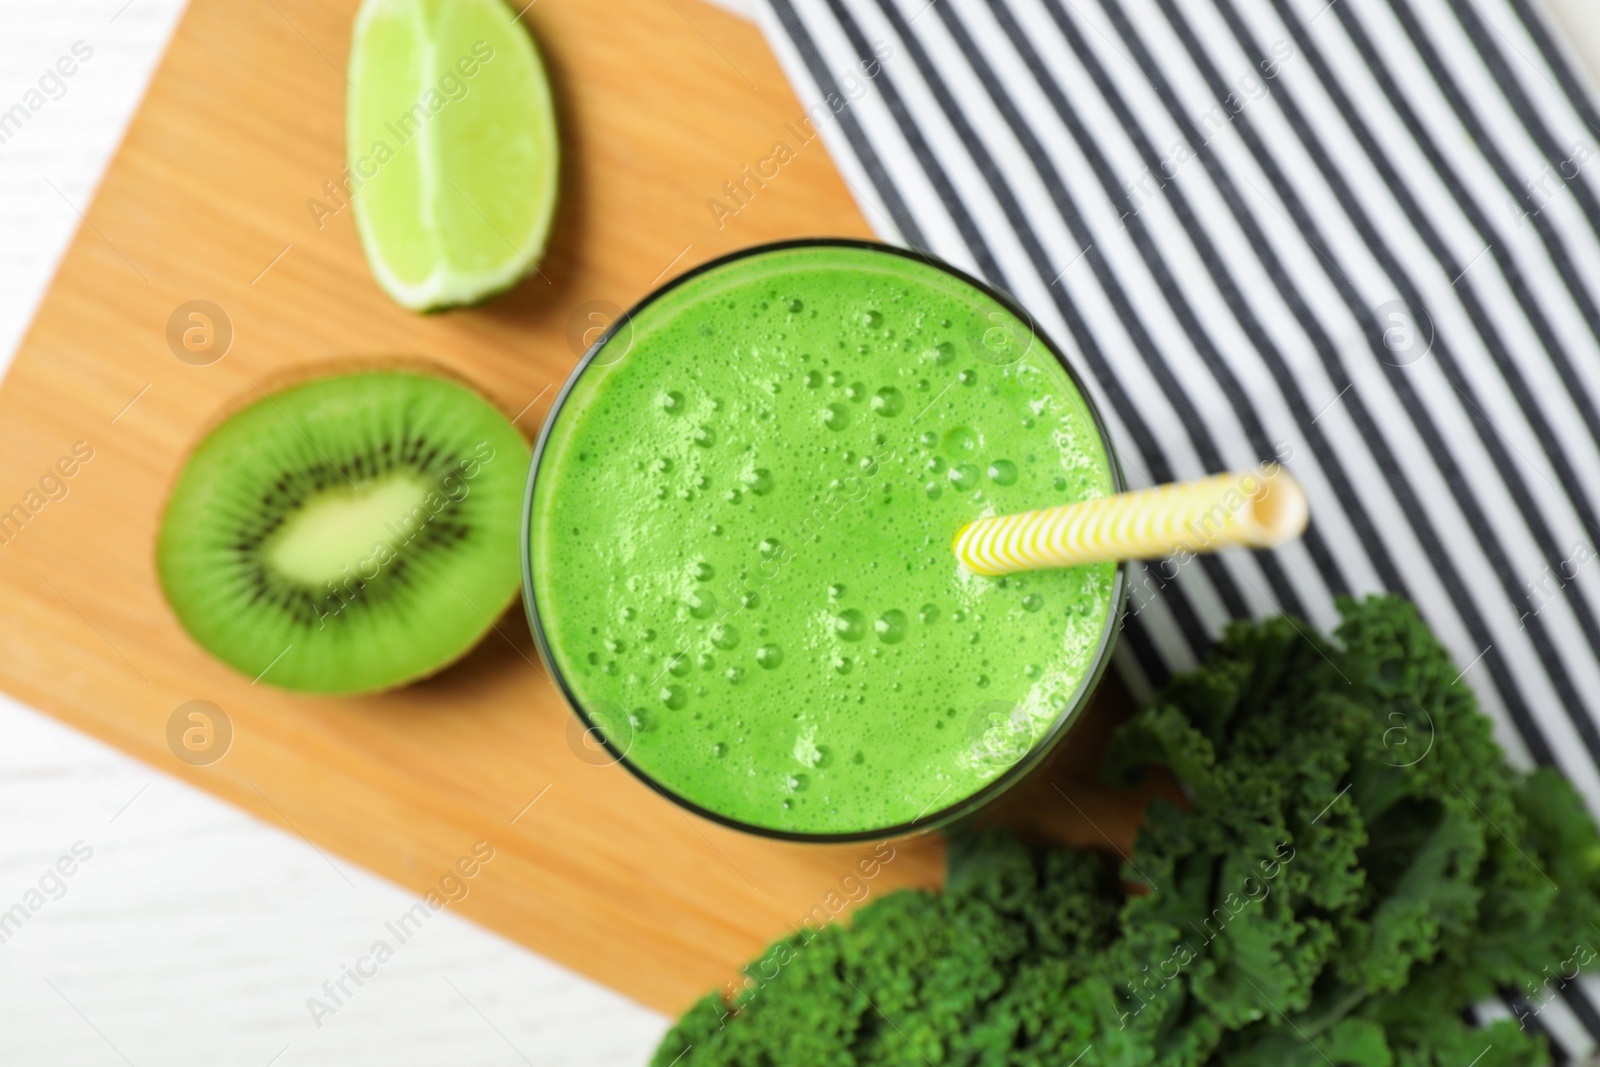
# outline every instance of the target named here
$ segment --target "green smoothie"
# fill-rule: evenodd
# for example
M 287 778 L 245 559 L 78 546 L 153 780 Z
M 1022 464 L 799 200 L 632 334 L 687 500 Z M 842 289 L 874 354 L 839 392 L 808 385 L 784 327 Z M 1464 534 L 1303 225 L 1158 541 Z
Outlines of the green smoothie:
M 862 246 L 826 245 L 764 250 L 701 272 L 651 301 L 596 354 L 551 418 L 535 478 L 529 528 L 534 609 L 554 666 L 579 704 L 637 771 L 694 805 L 748 826 L 799 833 L 850 834 L 901 826 L 953 807 L 1002 773 L 1069 711 L 1099 663 L 1117 583 L 1112 564 L 993 579 L 964 572 L 950 548 L 960 527 L 979 517 L 1110 494 L 1115 480 L 1095 419 L 1069 375 L 1026 325 L 982 291 L 918 259 Z

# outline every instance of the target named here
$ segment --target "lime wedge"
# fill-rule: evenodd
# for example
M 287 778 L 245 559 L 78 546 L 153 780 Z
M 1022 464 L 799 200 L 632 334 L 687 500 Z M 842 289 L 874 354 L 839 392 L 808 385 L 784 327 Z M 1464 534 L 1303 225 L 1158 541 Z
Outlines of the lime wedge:
M 476 302 L 510 287 L 536 267 L 549 230 L 557 188 L 558 146 L 550 88 L 539 55 L 521 19 L 500 0 L 364 0 L 356 19 L 349 71 L 347 153 L 357 227 L 371 268 L 382 288 L 401 305 L 418 311 Z

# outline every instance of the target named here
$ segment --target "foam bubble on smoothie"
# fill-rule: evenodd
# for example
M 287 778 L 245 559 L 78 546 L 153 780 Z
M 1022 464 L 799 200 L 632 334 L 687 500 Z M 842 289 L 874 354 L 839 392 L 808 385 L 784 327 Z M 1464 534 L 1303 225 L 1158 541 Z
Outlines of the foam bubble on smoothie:
M 1094 664 L 1106 627 L 1115 569 L 1105 565 L 987 580 L 962 571 L 949 547 L 954 533 L 973 517 L 1104 495 L 1113 485 L 1108 462 L 1081 396 L 1045 347 L 1034 342 L 1009 366 L 980 358 L 981 338 L 999 322 L 1027 330 L 987 297 L 915 260 L 857 248 L 812 248 L 770 252 L 725 265 L 675 288 L 634 316 L 631 346 L 617 358 L 596 360 L 561 408 L 540 461 L 531 544 L 536 602 L 558 666 L 581 703 L 632 709 L 628 759 L 667 788 L 708 809 L 754 825 L 805 832 L 854 832 L 904 824 L 966 798 L 1011 765 L 1057 720 Z

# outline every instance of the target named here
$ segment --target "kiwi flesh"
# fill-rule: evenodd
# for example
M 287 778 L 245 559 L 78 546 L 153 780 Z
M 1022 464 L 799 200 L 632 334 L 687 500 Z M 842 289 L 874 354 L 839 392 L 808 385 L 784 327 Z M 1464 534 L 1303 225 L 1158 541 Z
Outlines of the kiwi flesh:
M 450 379 L 409 371 L 379 371 L 318 378 L 261 397 L 218 424 L 192 452 L 171 493 L 158 535 L 156 565 L 163 591 L 182 625 L 197 642 L 222 661 L 263 684 L 316 693 L 362 693 L 398 686 L 441 670 L 478 643 L 515 595 L 520 575 L 520 505 L 531 449 L 503 414 L 475 391 Z

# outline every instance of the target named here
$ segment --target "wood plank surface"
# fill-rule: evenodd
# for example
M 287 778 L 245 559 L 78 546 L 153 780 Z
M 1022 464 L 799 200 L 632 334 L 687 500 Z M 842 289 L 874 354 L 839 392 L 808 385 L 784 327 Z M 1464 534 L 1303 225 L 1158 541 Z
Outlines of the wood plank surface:
M 465 376 L 504 407 L 530 437 L 572 365 L 594 301 L 625 307 L 669 275 L 740 246 L 790 236 L 871 232 L 818 139 L 801 146 L 790 126 L 804 114 L 755 27 L 694 0 L 558 0 L 525 10 L 555 81 L 564 152 L 560 209 L 542 273 L 483 308 L 422 317 L 401 310 L 380 293 L 363 263 L 349 211 L 313 212 L 341 171 L 345 58 L 355 0 L 194 0 L 0 392 L 0 510 L 38 507 L 0 548 L 0 687 L 64 720 L 417 892 L 428 892 L 480 840 L 496 849 L 459 911 L 651 1006 L 676 1012 L 829 897 L 871 848 L 816 848 L 760 841 L 688 817 L 614 767 L 595 767 L 572 751 L 569 712 L 538 664 L 519 605 L 476 652 L 440 677 L 391 695 L 317 700 L 255 685 L 211 660 L 182 632 L 160 596 L 151 557 L 160 508 L 188 449 L 215 418 L 268 381 L 334 360 L 423 355 Z M 1132 836 L 1134 801 L 1092 785 L 1092 764 L 1115 699 L 1006 810 L 1054 836 L 1102 846 Z M 227 711 L 236 735 L 227 756 L 207 767 L 189 767 L 167 749 L 167 720 L 182 702 L 209 699 Z M 166 338 L 173 309 L 195 298 L 216 302 L 230 318 L 235 337 L 224 359 L 201 367 L 176 359 Z M 938 884 L 943 846 L 932 837 L 901 844 L 869 889 Z M 796 154 L 738 213 L 718 219 L 706 203 L 783 139 Z M 59 483 L 45 477 L 83 441 L 94 457 Z

